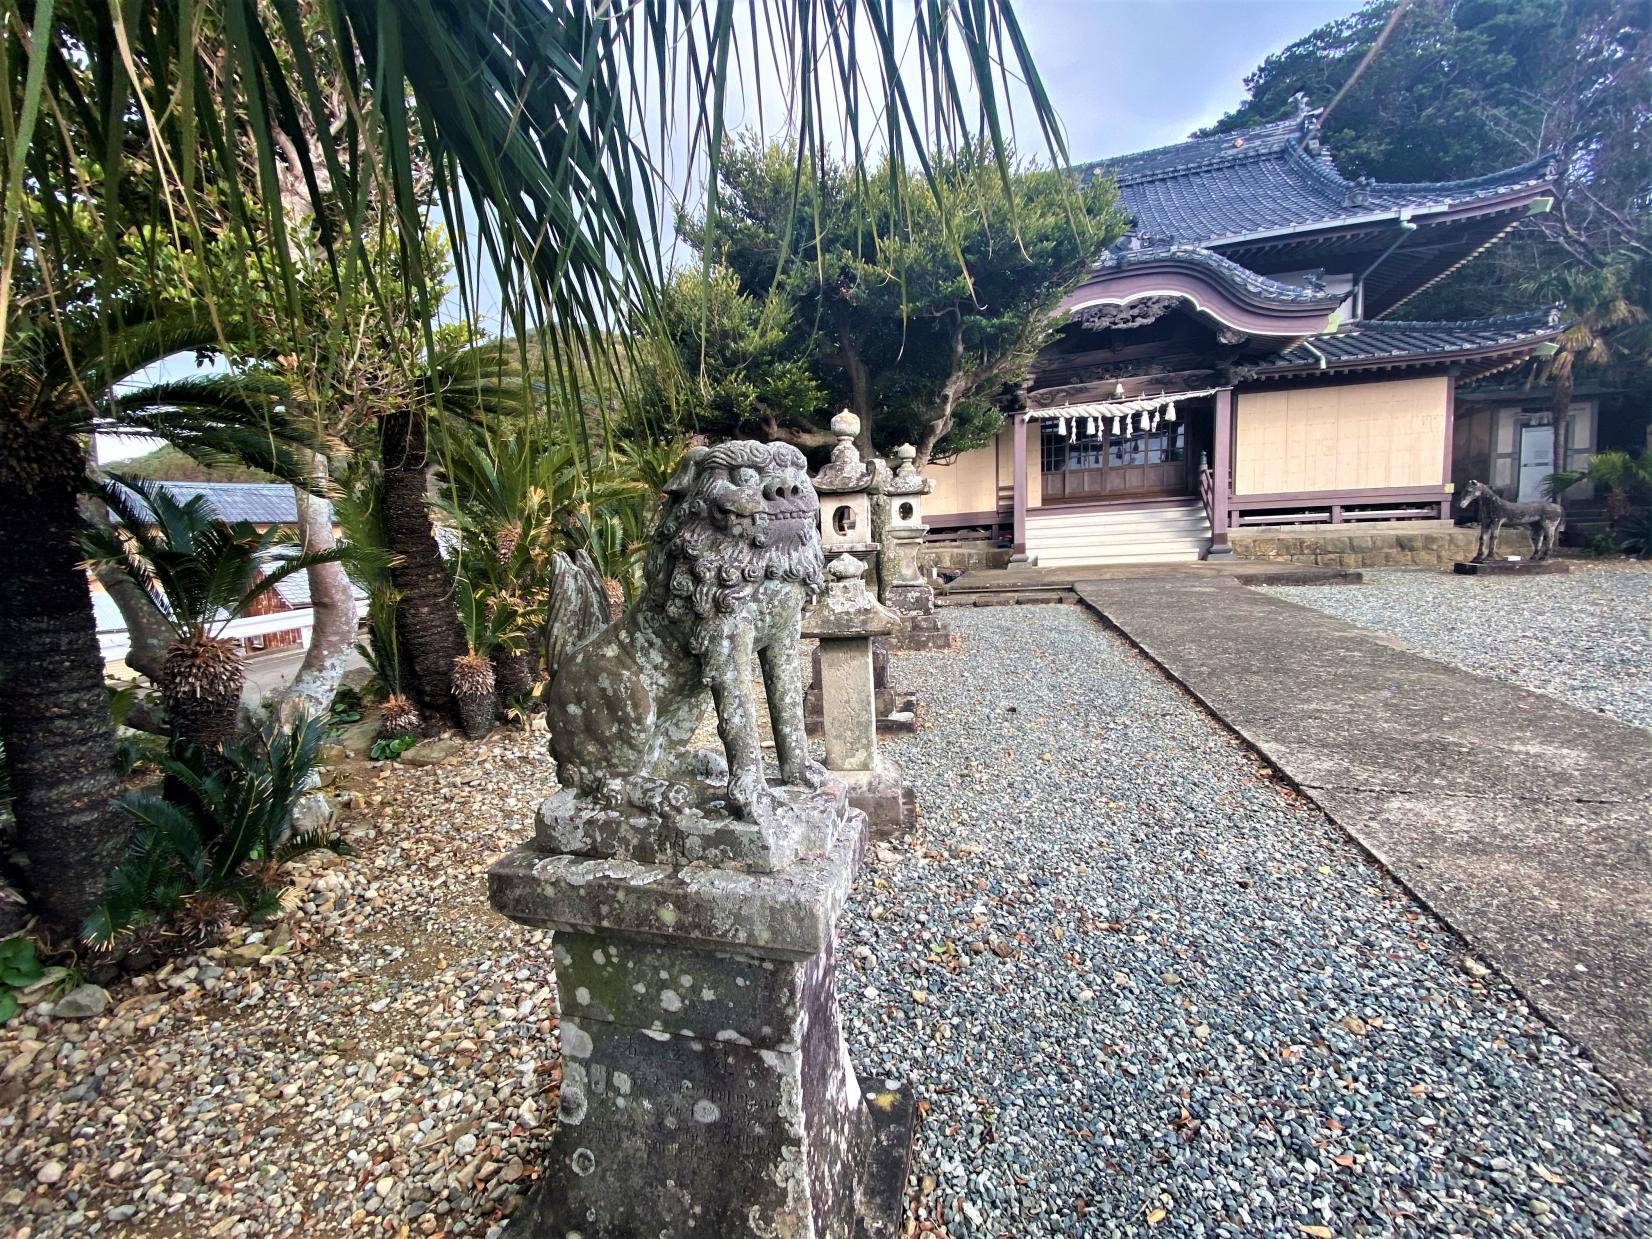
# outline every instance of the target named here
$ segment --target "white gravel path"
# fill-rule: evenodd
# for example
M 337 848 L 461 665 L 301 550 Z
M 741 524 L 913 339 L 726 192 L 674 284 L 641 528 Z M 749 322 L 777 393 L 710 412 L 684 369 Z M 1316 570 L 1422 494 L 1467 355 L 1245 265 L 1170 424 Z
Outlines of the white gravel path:
M 1623 561 L 1594 563 L 1576 560 L 1570 574 L 1522 578 L 1457 576 L 1431 568 L 1365 569 L 1363 585 L 1328 587 L 1266 587 L 1263 591 L 1393 637 L 1415 651 L 1467 670 L 1561 697 L 1582 709 L 1607 713 L 1632 724 L 1652 729 L 1652 564 Z
M 1101 1236 L 1630 1235 L 1652 1230 L 1647 1131 L 1579 1054 L 1462 954 L 1463 946 L 1363 857 L 1315 808 L 1274 783 L 1247 751 L 1148 664 L 1076 607 L 955 609 L 962 653 L 900 656 L 897 677 L 924 700 L 930 729 L 892 747 L 916 785 L 925 821 L 918 836 L 876 849 L 845 922 L 840 984 L 855 1061 L 871 1073 L 909 1079 L 926 1105 L 916 1156 L 918 1231 L 956 1236 Z

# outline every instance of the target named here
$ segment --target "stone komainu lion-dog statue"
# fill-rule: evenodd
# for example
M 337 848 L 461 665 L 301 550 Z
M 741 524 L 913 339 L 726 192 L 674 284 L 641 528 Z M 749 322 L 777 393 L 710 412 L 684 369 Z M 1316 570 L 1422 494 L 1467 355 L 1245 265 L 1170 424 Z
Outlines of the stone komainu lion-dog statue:
M 760 663 L 782 779 L 791 786 L 819 787 L 825 771 L 808 759 L 798 639 L 802 612 L 823 589 L 823 559 L 818 530 L 819 503 L 800 450 L 786 444 L 737 441 L 690 450 L 666 488 L 664 505 L 645 560 L 642 596 L 625 616 L 611 625 L 600 578 L 586 555 L 556 558 L 547 631 L 547 720 L 559 782 L 608 805 L 666 812 L 690 799 L 689 787 L 707 775 L 707 755 L 691 753 L 690 739 L 703 718 L 708 688 L 727 760 L 728 806 L 734 816 L 757 822 L 769 806 L 753 687 L 753 657 Z
M 1496 555 L 1499 535 L 1504 524 L 1521 524 L 1529 526 L 1533 544 L 1532 562 L 1546 561 L 1552 552 L 1558 532 L 1565 528 L 1565 513 L 1561 504 L 1541 501 L 1518 503 L 1505 500 L 1487 484 L 1471 479 L 1459 499 L 1459 505 L 1466 509 L 1470 503 L 1476 503 L 1480 533 L 1476 553 L 1471 563 L 1484 563 Z

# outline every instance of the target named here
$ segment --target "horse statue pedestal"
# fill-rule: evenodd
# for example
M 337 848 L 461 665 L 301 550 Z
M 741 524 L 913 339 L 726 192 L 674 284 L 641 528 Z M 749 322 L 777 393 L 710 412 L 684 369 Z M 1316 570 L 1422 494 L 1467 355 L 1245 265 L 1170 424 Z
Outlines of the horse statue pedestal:
M 1453 564 L 1454 574 L 1476 576 L 1519 576 L 1570 573 L 1570 567 L 1568 563 L 1551 560 L 1534 561 L 1525 559 L 1507 560 L 1500 559 L 1482 562 L 1460 561 Z

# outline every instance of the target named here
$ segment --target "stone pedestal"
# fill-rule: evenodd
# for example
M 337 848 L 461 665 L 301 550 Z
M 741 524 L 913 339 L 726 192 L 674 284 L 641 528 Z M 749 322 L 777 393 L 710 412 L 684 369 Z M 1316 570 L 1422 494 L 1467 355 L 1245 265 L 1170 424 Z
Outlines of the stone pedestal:
M 1541 561 L 1496 559 L 1484 562 L 1460 561 L 1453 564 L 1454 574 L 1487 576 L 1494 575 L 1516 576 L 1523 575 L 1566 574 L 1570 572 L 1570 565 L 1562 561 L 1547 560 Z
M 867 824 L 839 783 L 817 792 L 777 788 L 777 814 L 803 823 L 796 855 L 772 872 L 543 851 L 548 831 L 572 830 L 577 838 L 622 838 L 614 814 L 564 795 L 543 809 L 536 842 L 506 855 L 489 870 L 493 906 L 518 923 L 553 929 L 564 1068 L 558 1123 L 539 1187 L 508 1233 L 533 1239 L 633 1239 L 643 1236 L 794 1236 L 798 1239 L 878 1239 L 898 1233 L 914 1112 L 908 1095 L 885 1089 L 865 1092 L 851 1069 L 840 1026 L 834 980 L 835 923 L 860 862 Z M 602 819 L 602 829 L 583 832 L 572 820 L 585 812 Z
M 878 754 L 872 641 L 888 637 L 898 624 L 898 617 L 871 597 L 864 583 L 865 565 L 849 555 L 828 564 L 826 592 L 804 618 L 802 635 L 816 638 L 822 710 L 822 732 L 828 769 L 849 785 L 851 802 L 869 817 L 873 833 L 888 838 L 912 823 L 912 798 L 897 765 Z

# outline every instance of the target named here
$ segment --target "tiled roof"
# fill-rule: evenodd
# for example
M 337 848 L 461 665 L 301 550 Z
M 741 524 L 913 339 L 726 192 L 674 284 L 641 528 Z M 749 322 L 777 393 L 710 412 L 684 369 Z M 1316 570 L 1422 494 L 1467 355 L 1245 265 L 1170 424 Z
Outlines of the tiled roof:
M 274 592 L 293 609 L 302 609 L 311 606 L 311 595 L 307 571 L 300 571 L 283 578 L 272 587 Z M 358 605 L 358 613 L 362 611 L 367 598 L 365 591 L 352 580 L 351 585 L 351 592 Z
M 1542 187 L 1553 177 L 1553 160 L 1547 156 L 1488 176 L 1454 182 L 1388 183 L 1344 178 L 1317 139 L 1313 113 L 1308 113 L 1243 131 L 1194 140 L 1087 165 L 1081 173 L 1110 172 L 1119 184 L 1121 203 L 1133 218 L 1136 236 L 1155 244 L 1211 245 L 1249 235 L 1289 231 L 1311 225 L 1331 226 L 1363 217 L 1395 213 L 1403 207 L 1415 211 L 1443 210 L 1524 187 Z
M 1128 245 L 1114 248 L 1095 264 L 1096 271 L 1124 271 L 1153 262 L 1170 260 L 1189 263 L 1209 271 L 1224 282 L 1250 293 L 1261 300 L 1289 304 L 1311 305 L 1315 304 L 1336 305 L 1346 294 L 1329 292 L 1322 286 L 1291 284 L 1261 275 L 1208 249 L 1193 245 L 1145 246 L 1136 247 Z
M 1335 332 L 1319 336 L 1249 367 L 1250 374 L 1267 377 L 1284 371 L 1319 370 L 1321 354 L 1330 370 L 1346 366 L 1407 363 L 1454 355 L 1478 355 L 1503 353 L 1538 344 L 1558 334 L 1564 328 L 1558 307 L 1481 320 L 1438 322 L 1369 321 L 1352 323 Z
M 233 483 L 213 483 L 166 481 L 165 488 L 181 503 L 197 495 L 204 495 L 222 521 L 226 522 L 245 521 L 255 524 L 295 524 L 297 519 L 295 494 L 291 486 L 281 484 Z

